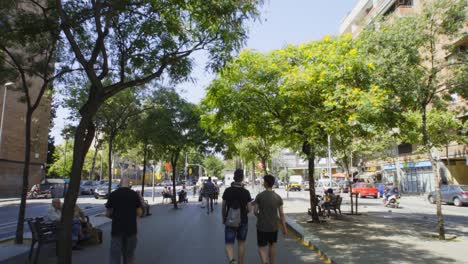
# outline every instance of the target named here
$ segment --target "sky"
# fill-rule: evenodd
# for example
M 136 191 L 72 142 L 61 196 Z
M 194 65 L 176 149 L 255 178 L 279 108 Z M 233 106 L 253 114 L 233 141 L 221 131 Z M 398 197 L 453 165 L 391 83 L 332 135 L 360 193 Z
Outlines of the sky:
M 320 39 L 327 35 L 338 35 L 339 26 L 344 17 L 351 11 L 353 7 L 357 4 L 358 0 L 265 0 L 265 4 L 261 9 L 261 15 L 260 19 L 249 23 L 249 38 L 246 44 L 245 48 L 253 49 L 262 52 L 267 52 L 275 49 L 279 49 L 288 44 L 298 44 L 309 41 Z M 182 97 L 193 103 L 198 103 L 205 96 L 205 88 L 210 82 L 214 78 L 214 74 L 205 71 L 206 56 L 202 53 L 194 54 L 195 66 L 191 76 L 195 82 L 188 82 L 180 84 L 177 88 Z M 51 132 L 56 144 L 62 144 L 62 139 L 60 133 L 67 121 L 67 117 L 70 113 L 65 109 L 59 107 L 57 111 L 57 116 L 54 120 L 54 127 Z

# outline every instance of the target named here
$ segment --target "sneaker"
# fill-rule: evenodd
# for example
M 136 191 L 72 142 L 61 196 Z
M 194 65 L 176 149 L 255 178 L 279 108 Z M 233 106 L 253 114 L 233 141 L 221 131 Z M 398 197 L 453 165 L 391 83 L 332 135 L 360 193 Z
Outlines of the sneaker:
M 228 263 L 231 264 L 237 264 L 237 261 L 234 259 L 233 259 Z

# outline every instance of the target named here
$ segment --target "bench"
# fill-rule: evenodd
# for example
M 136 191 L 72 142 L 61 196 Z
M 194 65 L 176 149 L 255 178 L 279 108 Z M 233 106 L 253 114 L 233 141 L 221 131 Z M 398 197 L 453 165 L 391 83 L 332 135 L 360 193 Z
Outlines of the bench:
M 171 194 L 167 193 L 162 193 L 163 200 L 162 203 L 164 203 L 166 199 L 170 199 L 172 203 L 173 201 L 173 196 Z
M 335 217 L 338 217 L 338 211 L 340 215 L 342 214 L 341 211 L 341 206 L 343 198 L 338 195 L 337 195 L 335 200 L 326 208 L 323 209 L 319 206 L 318 205 L 319 210 L 318 214 L 320 215 L 318 216 L 324 216 L 325 213 L 328 213 L 327 214 L 328 219 L 331 215 L 331 210 L 333 210 L 335 214 Z M 307 214 L 312 215 L 311 209 L 309 207 L 308 212 L 309 213 Z
M 41 247 L 45 244 L 56 243 L 56 252 L 57 254 L 58 244 L 57 246 L 58 240 L 58 228 L 56 224 L 52 223 L 46 223 L 43 218 L 30 218 L 26 220 L 27 222 L 32 234 L 32 239 L 31 246 L 28 257 L 30 263 L 33 255 L 34 249 L 35 244 L 38 243 L 33 263 L 37 263 L 40 252 Z

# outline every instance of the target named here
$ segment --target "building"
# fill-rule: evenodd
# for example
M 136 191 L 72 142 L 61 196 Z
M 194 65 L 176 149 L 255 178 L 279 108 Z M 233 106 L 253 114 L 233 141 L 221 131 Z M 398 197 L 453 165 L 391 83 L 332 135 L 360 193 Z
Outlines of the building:
M 0 74 L 0 112 L 1 119 L 0 132 L 0 197 L 18 197 L 21 193 L 22 189 L 25 148 L 25 123 L 27 106 L 23 97 L 20 81 L 9 75 L 3 70 Z M 31 133 L 30 167 L 29 174 L 29 187 L 41 181 L 45 176 L 45 167 L 47 159 L 48 136 L 51 114 L 51 98 L 44 94 L 40 104 L 32 116 Z M 25 47 L 19 46 L 8 47 L 9 51 L 17 55 L 27 55 L 23 57 L 25 63 L 33 63 L 44 58 L 42 53 L 23 53 Z M 29 88 L 30 97 L 34 103 L 42 84 L 42 79 L 26 73 L 26 81 Z M 35 5 L 22 1 L 10 1 L 14 6 L 9 15 L 15 14 L 15 10 L 23 10 L 36 12 Z M 3 26 L 10 21 L 2 19 L 0 26 Z M 11 59 L 6 56 L 5 60 Z
M 434 189 L 433 174 L 430 161 L 428 160 L 427 155 L 414 153 L 418 146 L 409 144 L 402 144 L 395 148 L 395 162 L 390 162 L 373 160 L 366 163 L 364 167 L 370 171 L 378 171 L 382 173 L 383 179 L 391 182 L 396 175 L 399 174 L 401 187 L 405 192 L 422 193 L 427 192 Z M 350 13 L 343 19 L 339 30 L 340 34 L 351 33 L 354 37 L 359 35 L 366 27 L 374 22 L 379 16 L 398 17 L 421 13 L 423 6 L 428 0 L 360 0 Z M 468 146 L 465 144 L 460 144 L 453 142 L 442 149 L 438 150 L 441 161 L 440 166 L 440 171 L 444 182 L 456 184 L 468 184 Z M 453 93 L 450 108 L 458 110 L 459 114 L 458 118 L 464 121 L 468 119 L 467 100 Z M 450 44 L 459 49 L 466 51 L 468 46 L 468 36 L 465 34 L 454 42 L 450 43 L 440 43 L 440 47 L 444 44 Z M 446 54 L 446 59 L 450 61 L 450 54 Z
M 1 136 L 0 155 L 0 197 L 16 197 L 21 194 L 22 178 L 24 165 L 25 143 L 25 122 L 26 104 L 20 101 L 23 94 L 15 89 L 11 86 L 6 86 L 2 84 L 0 88 L 2 94 L 0 104 L 1 116 L 3 116 L 3 124 Z M 31 148 L 30 154 L 31 159 L 29 184 L 32 185 L 40 182 L 45 176 L 45 166 L 47 158 L 48 136 L 50 122 L 51 98 L 44 97 L 40 105 L 35 112 L 32 119 Z M 40 85 L 32 79 L 31 91 L 35 97 L 34 90 Z

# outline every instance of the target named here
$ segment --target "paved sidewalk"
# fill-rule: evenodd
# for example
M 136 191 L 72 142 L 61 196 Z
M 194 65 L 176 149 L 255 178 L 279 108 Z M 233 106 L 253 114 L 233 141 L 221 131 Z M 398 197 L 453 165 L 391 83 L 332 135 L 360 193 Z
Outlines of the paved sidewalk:
M 220 204 L 215 209 L 214 214 L 207 215 L 205 209 L 201 209 L 199 203 L 192 202 L 187 204 L 182 204 L 180 210 L 173 210 L 171 204 L 163 205 L 159 204 L 152 207 L 152 216 L 139 219 L 139 231 L 137 253 L 137 263 L 162 263 L 169 264 L 192 263 L 196 264 L 215 263 L 227 263 L 224 250 L 224 227 L 221 223 Z M 313 251 L 304 246 L 291 236 L 284 238 L 280 234 L 276 262 L 282 264 L 317 263 L 324 263 Z M 83 251 L 73 251 L 73 263 L 108 263 L 108 257 L 110 238 L 110 223 L 101 226 L 104 232 L 104 241 L 103 245 L 87 246 Z M 260 263 L 256 244 L 255 217 L 250 217 L 249 231 L 247 245 L 248 245 L 245 264 Z M 50 245 L 47 250 L 42 251 L 39 263 L 55 263 L 54 249 Z M 27 255 L 23 255 L 0 263 L 3 264 L 24 263 Z
M 332 259 L 334 263 L 344 263 L 348 264 L 359 263 L 428 263 L 432 264 L 453 263 L 468 263 L 467 253 L 468 245 L 468 233 L 458 230 L 447 228 L 447 237 L 453 238 L 456 234 L 456 239 L 446 241 L 437 241 L 435 231 L 437 225 L 424 222 L 403 220 L 397 217 L 393 218 L 390 212 L 388 219 L 365 214 L 359 215 L 342 215 L 337 218 L 327 218 L 325 223 L 319 224 L 306 223 L 310 216 L 304 213 L 292 213 L 288 215 L 290 224 L 297 224 L 295 229 L 309 242 L 328 257 Z

